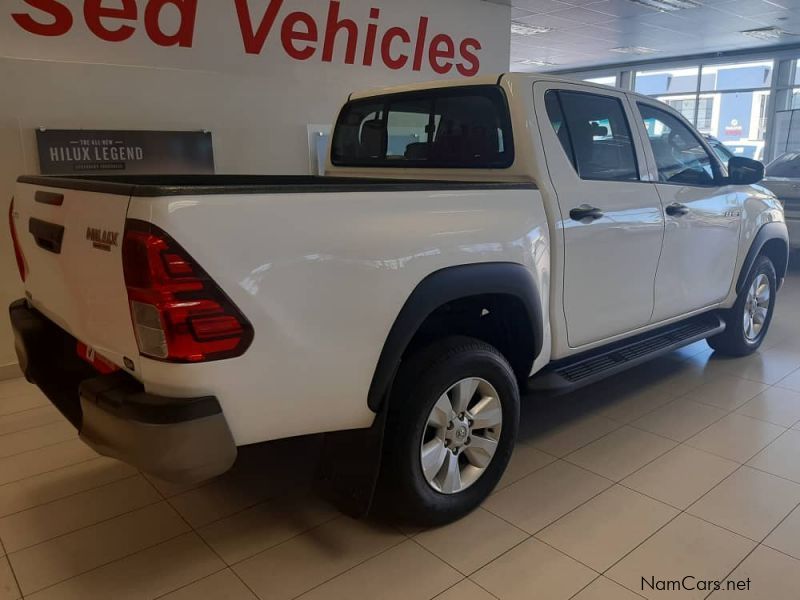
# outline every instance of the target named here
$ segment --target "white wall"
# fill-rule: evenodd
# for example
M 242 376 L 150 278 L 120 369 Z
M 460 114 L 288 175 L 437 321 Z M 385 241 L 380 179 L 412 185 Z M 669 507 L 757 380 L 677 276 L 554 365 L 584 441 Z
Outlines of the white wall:
M 331 62 L 322 61 L 322 43 L 294 41 L 296 49 L 317 48 L 307 61 L 290 58 L 279 37 L 284 19 L 293 11 L 306 11 L 314 20 L 323 39 L 331 1 L 321 0 L 198 0 L 191 47 L 163 47 L 152 41 L 144 25 L 147 4 L 165 4 L 158 27 L 168 34 L 179 27 L 177 4 L 191 5 L 193 0 L 103 0 L 102 7 L 124 9 L 132 21 L 106 17 L 99 22 L 110 31 L 133 26 L 129 39 L 115 43 L 97 38 L 84 21 L 84 0 L 49 0 L 37 4 L 68 8 L 73 23 L 64 35 L 44 36 L 28 32 L 10 16 L 26 14 L 45 26 L 66 24 L 63 8 L 56 18 L 28 5 L 24 0 L 3 0 L 0 17 L 0 204 L 5 222 L 16 175 L 38 172 L 34 131 L 37 127 L 117 129 L 207 129 L 212 131 L 218 173 L 308 173 L 308 123 L 332 123 L 339 105 L 352 90 L 460 75 L 456 66 L 472 64 L 460 56 L 460 42 L 473 37 L 482 47 L 474 52 L 481 74 L 508 70 L 510 8 L 475 0 L 341 0 L 339 19 L 350 18 L 358 25 L 356 64 L 345 64 L 347 32 L 338 33 Z M 436 34 L 447 34 L 454 40 L 456 57 L 448 74 L 439 74 L 432 68 L 426 51 L 420 70 L 413 69 L 414 38 L 409 45 L 395 37 L 390 55 L 397 59 L 408 48 L 409 63 L 395 71 L 382 64 L 381 39 L 391 27 L 402 27 L 416 39 L 420 17 L 429 18 L 425 50 Z M 236 5 L 246 6 L 257 26 L 268 7 L 280 8 L 261 53 L 246 53 Z M 2 308 L 22 294 L 6 225 L 0 227 L 0 301 Z M 15 361 L 7 317 L 0 315 L 0 367 Z M 373 66 L 362 65 L 370 24 L 378 34 Z M 380 8 L 380 18 L 369 18 L 372 7 Z M 306 25 L 298 24 L 296 30 L 307 33 Z M 446 54 L 446 42 L 439 47 Z

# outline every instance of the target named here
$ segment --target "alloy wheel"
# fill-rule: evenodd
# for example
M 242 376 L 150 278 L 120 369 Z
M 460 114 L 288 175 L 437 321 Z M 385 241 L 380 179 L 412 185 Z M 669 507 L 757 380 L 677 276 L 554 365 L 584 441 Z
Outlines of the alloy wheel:
M 472 377 L 460 380 L 439 397 L 428 416 L 420 447 L 420 460 L 425 479 L 434 490 L 446 494 L 454 494 L 462 491 L 477 481 L 489 466 L 496 452 L 501 433 L 503 419 L 501 402 L 494 387 L 484 379 Z
M 759 338 L 768 317 L 772 295 L 769 278 L 763 272 L 755 278 L 748 292 L 744 307 L 743 324 L 745 337 L 750 342 L 754 342 Z

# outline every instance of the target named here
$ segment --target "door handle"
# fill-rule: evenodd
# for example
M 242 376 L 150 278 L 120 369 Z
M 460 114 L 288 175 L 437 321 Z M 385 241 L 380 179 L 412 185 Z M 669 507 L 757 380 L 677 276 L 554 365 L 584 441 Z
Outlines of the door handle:
M 667 215 L 672 216 L 678 217 L 683 216 L 689 213 L 690 209 L 686 206 L 682 204 L 678 203 L 674 203 L 667 206 L 665 210 Z
M 572 209 L 569 214 L 571 219 L 577 221 L 582 221 L 586 219 L 594 220 L 601 219 L 604 215 L 601 209 L 585 204 Z

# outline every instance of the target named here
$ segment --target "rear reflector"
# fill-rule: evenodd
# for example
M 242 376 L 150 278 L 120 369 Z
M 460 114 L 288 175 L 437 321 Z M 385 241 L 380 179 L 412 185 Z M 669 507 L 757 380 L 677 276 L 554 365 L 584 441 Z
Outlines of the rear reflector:
M 20 276 L 23 282 L 25 282 L 27 275 L 27 264 L 18 239 L 16 227 L 14 220 L 14 199 L 12 198 L 9 209 L 9 221 L 10 233 L 15 255 L 17 265 Z
M 176 241 L 155 225 L 139 220 L 129 219 L 126 224 L 122 250 L 124 275 L 130 304 L 132 320 L 140 353 L 151 358 L 172 362 L 202 362 L 239 356 L 247 350 L 253 338 L 252 326 L 233 303 L 209 276 Z
M 76 344 L 76 350 L 79 357 L 90 364 L 101 374 L 105 375 L 121 370 L 116 365 L 83 343 L 79 341 Z

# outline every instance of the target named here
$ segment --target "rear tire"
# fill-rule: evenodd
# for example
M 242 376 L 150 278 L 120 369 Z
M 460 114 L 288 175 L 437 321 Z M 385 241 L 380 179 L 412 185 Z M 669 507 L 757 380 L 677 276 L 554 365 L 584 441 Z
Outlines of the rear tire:
M 747 356 L 758 350 L 766 336 L 773 316 L 777 291 L 777 278 L 774 266 L 768 257 L 762 255 L 757 258 L 733 307 L 722 314 L 727 325 L 724 332 L 708 339 L 709 345 L 720 354 L 737 357 Z
M 496 486 L 506 468 L 514 446 L 519 424 L 519 392 L 515 374 L 506 359 L 492 346 L 476 339 L 458 336 L 439 340 L 402 363 L 391 394 L 381 474 L 379 499 L 394 519 L 421 526 L 435 526 L 455 521 L 476 508 Z

